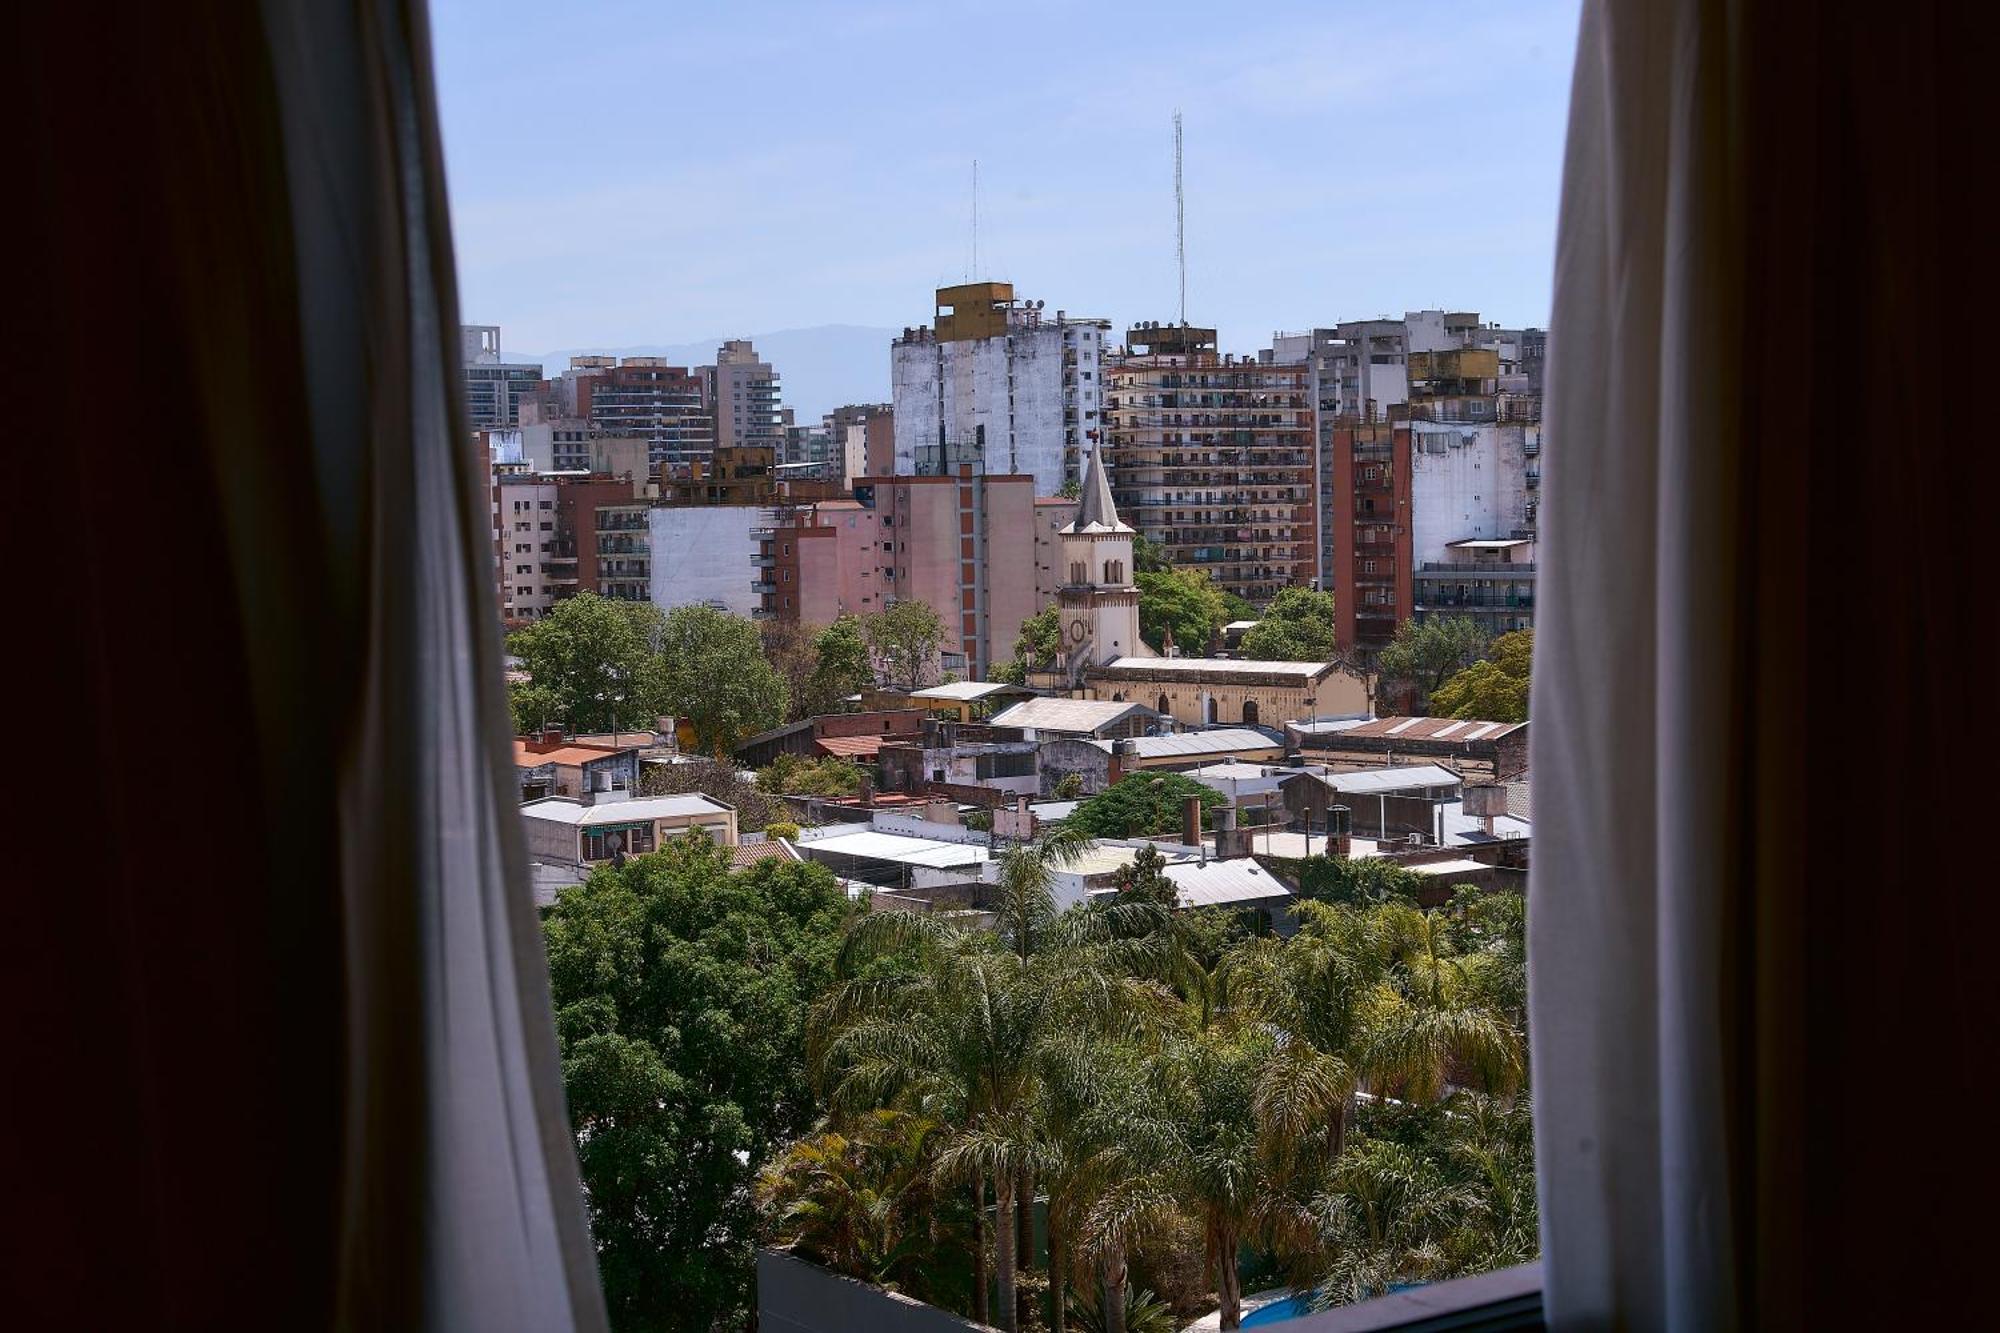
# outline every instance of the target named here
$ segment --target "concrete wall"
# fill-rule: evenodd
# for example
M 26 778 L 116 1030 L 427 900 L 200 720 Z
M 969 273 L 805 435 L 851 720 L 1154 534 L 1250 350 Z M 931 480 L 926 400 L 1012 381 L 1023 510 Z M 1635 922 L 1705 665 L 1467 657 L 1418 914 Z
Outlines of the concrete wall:
M 987 471 L 1032 474 L 1038 494 L 1057 494 L 1073 472 L 1064 452 L 1074 437 L 1078 448 L 1086 447 L 1080 428 L 1097 429 L 1101 422 L 1087 415 L 1099 408 L 1101 334 L 1092 328 L 1050 322 L 1013 324 L 1008 336 L 944 342 L 918 338 L 892 346 L 892 389 L 894 400 L 894 459 L 897 473 L 914 472 L 919 449 L 937 445 L 941 421 L 947 439 L 970 441 L 984 428 Z M 1066 379 L 1063 353 L 1067 339 L 1080 353 L 1072 381 L 1074 403 L 1065 402 Z
M 1504 539 L 1527 526 L 1526 456 L 1522 448 L 1526 432 L 1540 432 L 1540 426 L 1411 422 L 1411 558 L 1418 562 L 1443 562 L 1457 558 L 1447 543 L 1470 538 Z
M 759 572 L 751 562 L 759 547 L 750 530 L 773 523 L 772 510 L 750 506 L 659 506 L 648 511 L 651 558 L 651 602 L 663 609 L 695 604 L 718 604 L 732 613 L 748 616 L 761 605 L 761 597 L 752 590 L 753 577 Z
M 768 1249 L 759 1251 L 757 1263 L 757 1325 L 761 1333 L 856 1333 L 859 1329 L 878 1333 L 966 1333 L 990 1328 L 906 1297 L 824 1269 L 787 1254 Z

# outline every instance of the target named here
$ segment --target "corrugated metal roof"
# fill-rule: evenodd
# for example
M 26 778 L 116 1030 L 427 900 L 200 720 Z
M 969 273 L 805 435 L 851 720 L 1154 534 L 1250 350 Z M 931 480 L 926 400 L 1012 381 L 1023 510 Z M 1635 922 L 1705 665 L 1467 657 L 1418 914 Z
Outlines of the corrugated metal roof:
M 1496 739 L 1528 724 L 1430 717 L 1392 717 L 1374 719 L 1343 730 L 1346 738 L 1396 737 L 1402 739 L 1441 739 L 1453 742 Z
M 1436 765 L 1419 765 L 1326 774 L 1306 773 L 1311 777 L 1342 793 L 1385 793 L 1433 787 L 1458 785 L 1462 780 L 1457 774 Z
M 815 746 L 829 756 L 848 757 L 866 756 L 873 757 L 877 755 L 884 739 L 891 739 L 875 733 L 851 736 L 824 736 L 815 740 Z
M 1029 692 L 1022 686 L 997 682 L 959 681 L 912 691 L 908 697 L 915 699 L 934 699 L 965 702 L 975 701 L 997 694 Z
M 978 845 L 952 843 L 863 829 L 855 832 L 836 832 L 828 836 L 806 837 L 797 845 L 808 858 L 816 851 L 853 857 L 928 867 L 954 867 L 978 864 L 991 859 L 987 849 Z
M 1283 750 L 1283 743 L 1255 730 L 1239 728 L 1226 728 L 1133 739 L 1134 752 L 1140 759 L 1215 754 L 1230 754 L 1249 751 Z M 1098 746 L 1109 751 L 1115 742 L 1097 741 Z
M 1470 860 L 1452 860 L 1446 861 L 1405 865 L 1402 868 L 1427 877 L 1483 872 L 1493 868 L 1483 863 Z
M 614 748 L 569 744 L 541 751 L 530 749 L 526 742 L 516 738 L 514 745 L 514 762 L 517 768 L 530 768 L 548 764 L 579 767 L 592 762 L 615 757 L 629 747 Z
M 1083 733 L 1094 732 L 1115 724 L 1135 712 L 1154 715 L 1151 709 L 1133 702 L 1054 698 L 1035 698 L 1018 703 L 992 718 L 992 725 Z
M 1211 860 L 1205 866 L 1195 861 L 1170 864 L 1161 871 L 1176 884 L 1179 905 L 1183 907 L 1217 906 L 1292 896 L 1285 886 L 1248 857 L 1229 860 Z
M 587 806 L 566 798 L 547 798 L 525 804 L 520 808 L 524 817 L 584 827 L 608 824 L 630 823 L 654 819 L 727 813 L 731 808 L 700 794 L 677 795 L 616 801 Z

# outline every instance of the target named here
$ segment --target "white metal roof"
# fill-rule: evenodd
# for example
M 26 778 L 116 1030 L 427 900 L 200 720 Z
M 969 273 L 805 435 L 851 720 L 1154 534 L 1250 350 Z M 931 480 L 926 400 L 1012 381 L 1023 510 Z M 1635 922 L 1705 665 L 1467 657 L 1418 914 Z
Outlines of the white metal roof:
M 1446 861 L 1405 865 L 1402 868 L 1427 877 L 1483 872 L 1493 868 L 1481 862 L 1462 859 Z
M 1458 785 L 1463 779 L 1449 770 L 1435 765 L 1420 765 L 1312 775 L 1337 791 L 1353 794 L 1394 792 L 1423 788 Z
M 1083 733 L 1093 732 L 1117 722 L 1135 711 L 1151 714 L 1152 710 L 1137 702 L 1040 697 L 1026 700 L 999 713 L 992 720 L 992 725 Z
M 1373 719 L 1363 716 L 1348 717 L 1332 717 L 1290 721 L 1285 725 L 1303 735 L 1313 735 L 1337 733 L 1364 725 Z
M 546 798 L 523 805 L 520 810 L 524 817 L 583 827 L 641 822 L 654 819 L 727 813 L 732 808 L 700 794 L 677 795 L 616 801 L 588 806 L 567 798 Z
M 1466 539 L 1446 543 L 1449 547 L 1461 549 L 1506 549 L 1530 544 L 1529 539 Z M 1477 568 L 1475 565 L 1467 568 Z
M 1236 674 L 1273 674 L 1311 677 L 1335 669 L 1333 663 L 1214 658 L 1120 657 L 1105 665 L 1105 670 L 1131 670 L 1157 674 L 1189 674 L 1201 672 L 1214 672 Z
M 996 682 L 959 681 L 912 691 L 908 697 L 915 699 L 933 699 L 964 702 L 971 702 L 1000 693 L 1021 693 L 1025 688 L 1021 686 Z
M 990 854 L 984 846 L 948 842 L 864 829 L 851 832 L 838 832 L 825 836 L 803 838 L 795 845 L 807 856 L 823 851 L 847 856 L 919 866 L 939 868 L 975 865 L 990 859 Z
M 1170 864 L 1161 871 L 1176 884 L 1179 905 L 1183 907 L 1217 906 L 1291 896 L 1288 889 L 1249 857 L 1228 860 L 1210 860 L 1205 866 L 1195 861 Z
M 1170 735 L 1133 738 L 1134 753 L 1141 758 L 1227 754 L 1243 751 L 1283 749 L 1283 743 L 1255 730 L 1240 728 L 1223 728 L 1214 730 L 1187 732 Z M 1098 746 L 1109 751 L 1114 743 L 1110 741 L 1096 741 Z

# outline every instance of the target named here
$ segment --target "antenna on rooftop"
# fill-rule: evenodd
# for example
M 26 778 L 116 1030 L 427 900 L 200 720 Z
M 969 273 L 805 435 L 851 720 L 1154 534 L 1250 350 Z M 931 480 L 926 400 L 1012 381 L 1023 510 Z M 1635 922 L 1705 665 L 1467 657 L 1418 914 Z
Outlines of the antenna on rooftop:
M 1183 165 L 1183 132 L 1181 111 L 1176 109 L 1173 116 L 1174 136 L 1174 183 L 1176 212 L 1177 258 L 1179 281 L 1179 322 L 1186 327 L 1186 260 L 1185 247 Z
M 968 282 L 976 281 L 978 277 L 978 167 L 977 160 L 973 158 L 972 168 L 971 260 L 971 268 L 967 277 Z

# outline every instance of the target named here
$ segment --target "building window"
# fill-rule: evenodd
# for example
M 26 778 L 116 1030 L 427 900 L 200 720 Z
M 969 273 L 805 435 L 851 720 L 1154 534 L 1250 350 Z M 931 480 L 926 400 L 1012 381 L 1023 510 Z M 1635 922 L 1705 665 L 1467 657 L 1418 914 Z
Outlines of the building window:
M 1245 699 L 1242 708 L 1242 721 L 1247 725 L 1255 725 L 1259 718 L 1259 710 L 1256 701 Z

